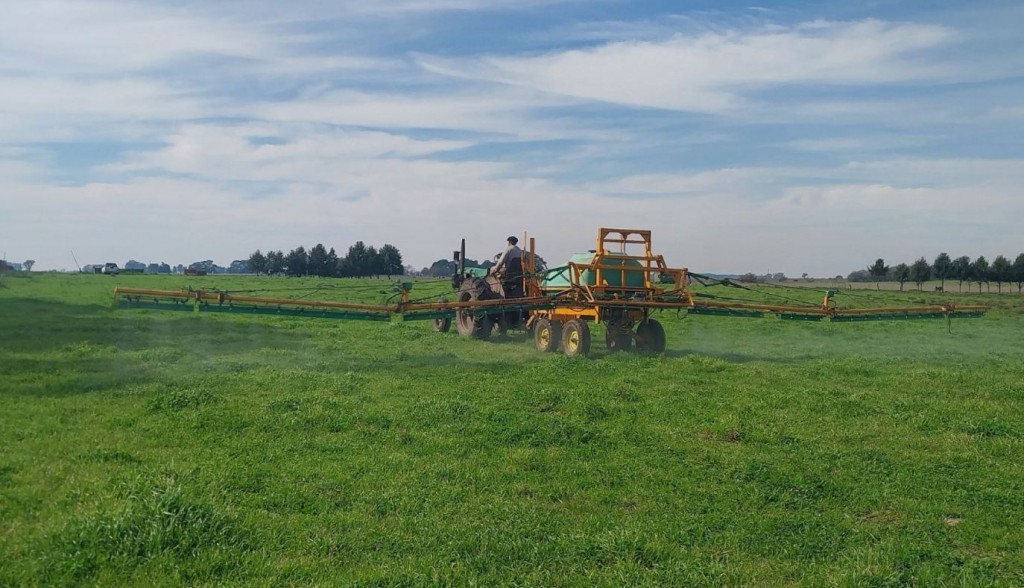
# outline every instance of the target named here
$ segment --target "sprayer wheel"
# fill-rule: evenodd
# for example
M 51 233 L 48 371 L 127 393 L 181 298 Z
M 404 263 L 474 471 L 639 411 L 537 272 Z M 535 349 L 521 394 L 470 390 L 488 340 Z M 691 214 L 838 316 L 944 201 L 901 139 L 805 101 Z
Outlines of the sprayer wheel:
M 578 319 L 568 321 L 564 326 L 562 334 L 562 344 L 563 350 L 566 356 L 588 356 L 591 346 L 591 338 L 589 328 L 585 322 Z
M 618 325 L 609 324 L 606 326 L 605 337 L 606 346 L 611 352 L 622 351 L 629 351 L 633 343 L 633 338 L 628 326 L 623 327 Z
M 546 318 L 539 318 L 533 323 L 534 340 L 537 349 L 542 352 L 552 352 L 557 350 L 561 339 L 561 324 L 550 320 Z
M 639 349 L 655 353 L 661 353 L 665 351 L 666 345 L 666 338 L 664 329 L 660 323 L 654 319 L 646 319 L 638 324 L 636 332 L 637 336 L 637 345 Z

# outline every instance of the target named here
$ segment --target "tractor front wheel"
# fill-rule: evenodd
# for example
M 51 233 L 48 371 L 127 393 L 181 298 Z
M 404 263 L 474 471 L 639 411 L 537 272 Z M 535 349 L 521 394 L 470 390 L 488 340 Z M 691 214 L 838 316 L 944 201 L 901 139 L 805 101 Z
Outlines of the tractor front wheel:
M 535 321 L 533 328 L 535 344 L 537 349 L 542 352 L 552 352 L 557 350 L 561 336 L 561 324 L 546 318 L 540 318 Z
M 563 350 L 566 356 L 586 356 L 590 353 L 591 341 L 589 328 L 584 320 L 574 319 L 569 321 L 564 325 L 562 335 L 562 344 Z
M 654 319 L 647 319 L 640 322 L 636 329 L 637 341 L 637 345 L 639 349 L 655 353 L 661 353 L 665 351 L 666 345 L 666 338 L 664 329 L 660 323 Z

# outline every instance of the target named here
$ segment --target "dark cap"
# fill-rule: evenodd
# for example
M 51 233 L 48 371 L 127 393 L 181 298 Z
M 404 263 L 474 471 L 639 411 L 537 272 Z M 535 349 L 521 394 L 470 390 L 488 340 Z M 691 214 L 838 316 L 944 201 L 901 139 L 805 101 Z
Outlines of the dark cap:
M 509 236 L 507 240 L 510 243 L 514 245 L 518 243 L 518 241 L 517 237 L 513 236 Z

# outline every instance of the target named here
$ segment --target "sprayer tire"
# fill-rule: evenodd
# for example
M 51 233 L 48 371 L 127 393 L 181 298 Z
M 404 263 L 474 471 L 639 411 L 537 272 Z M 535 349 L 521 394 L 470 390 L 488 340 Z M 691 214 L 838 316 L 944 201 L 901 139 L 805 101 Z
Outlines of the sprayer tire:
M 622 351 L 627 351 L 631 349 L 633 342 L 633 338 L 627 324 L 625 327 L 626 331 L 623 333 L 623 328 L 609 323 L 606 327 L 605 338 L 606 346 L 608 350 L 613 352 Z
M 562 346 L 564 354 L 571 357 L 578 356 L 586 357 L 589 354 L 591 346 L 591 338 L 588 325 L 583 321 L 578 319 L 574 319 L 567 322 L 564 326 L 562 332 Z
M 533 328 L 535 345 L 538 350 L 542 352 L 552 352 L 558 349 L 561 339 L 561 324 L 546 318 L 539 318 L 534 323 Z
M 654 319 L 647 319 L 639 323 L 636 330 L 637 338 L 637 345 L 639 349 L 654 353 L 663 353 L 666 348 L 666 338 L 664 329 L 660 323 Z
M 452 320 L 450 316 L 436 317 L 431 321 L 433 329 L 436 332 L 448 333 L 450 330 Z M 438 298 L 438 302 L 442 303 L 447 302 L 447 298 Z

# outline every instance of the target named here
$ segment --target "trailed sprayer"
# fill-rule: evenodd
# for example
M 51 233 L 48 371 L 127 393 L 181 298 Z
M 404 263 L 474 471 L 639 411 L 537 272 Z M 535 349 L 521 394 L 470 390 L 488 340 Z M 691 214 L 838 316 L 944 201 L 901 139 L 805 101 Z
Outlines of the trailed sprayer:
M 753 317 L 773 315 L 785 320 L 828 320 L 835 322 L 892 319 L 974 317 L 984 314 L 985 306 L 949 303 L 895 307 L 840 308 L 834 302 L 834 290 L 826 290 L 819 304 L 790 303 L 781 305 L 701 296 L 690 289 L 692 279 L 702 279 L 685 268 L 670 268 L 662 255 L 653 253 L 651 231 L 639 229 L 598 228 L 595 249 L 574 255 L 564 264 L 551 268 L 543 267 L 535 250 L 535 239 L 527 237 L 521 274 L 505 275 L 505 268 L 466 268 L 465 240 L 453 256 L 458 265 L 452 280 L 453 296 L 424 302 L 410 298 L 412 283 L 399 283 L 400 301 L 378 304 L 248 296 L 221 290 L 158 290 L 117 287 L 114 294 L 118 305 L 124 308 L 154 308 L 242 314 L 267 314 L 330 318 L 388 320 L 399 315 L 405 320 L 432 319 L 435 331 L 448 332 L 453 321 L 460 336 L 483 339 L 518 328 L 530 334 L 537 349 L 546 352 L 560 351 L 570 356 L 586 356 L 592 349 L 591 325 L 603 325 L 606 348 L 613 350 L 637 349 L 657 353 L 666 350 L 665 329 L 653 315 L 663 310 L 677 313 Z

